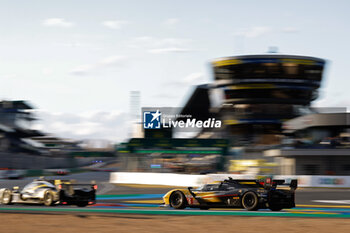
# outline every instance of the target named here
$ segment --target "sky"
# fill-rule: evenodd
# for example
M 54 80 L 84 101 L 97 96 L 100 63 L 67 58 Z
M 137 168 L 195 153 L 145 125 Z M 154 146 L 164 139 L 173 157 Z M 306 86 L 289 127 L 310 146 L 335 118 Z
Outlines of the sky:
M 209 62 L 217 57 L 266 53 L 271 46 L 278 47 L 278 51 L 283 54 L 303 55 L 319 57 L 327 60 L 327 65 L 319 99 L 312 104 L 319 107 L 348 107 L 350 103 L 348 68 L 350 64 L 349 54 L 350 28 L 349 1 L 279 1 L 189 0 L 185 1 L 151 0 L 146 1 L 136 0 L 123 1 L 115 0 L 83 0 L 58 1 L 44 0 L 8 1 L 0 0 L 0 100 L 27 100 L 37 109 L 35 113 L 39 120 L 32 126 L 37 129 L 66 138 L 85 139 L 106 139 L 117 142 L 125 140 L 130 134 L 130 100 L 129 96 L 131 91 L 140 91 L 141 97 L 140 105 L 146 107 L 181 107 L 190 95 L 195 85 L 212 82 L 213 77 Z

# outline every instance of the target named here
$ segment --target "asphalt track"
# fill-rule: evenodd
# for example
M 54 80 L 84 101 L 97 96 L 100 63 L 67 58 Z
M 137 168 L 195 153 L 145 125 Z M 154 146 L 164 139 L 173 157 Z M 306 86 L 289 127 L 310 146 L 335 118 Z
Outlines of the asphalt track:
M 75 179 L 79 182 L 88 182 L 91 180 L 96 180 L 99 187 L 97 198 L 97 204 L 88 207 L 82 208 L 71 206 L 60 206 L 48 207 L 37 205 L 9 205 L 11 206 L 0 205 L 0 212 L 13 213 L 54 213 L 58 214 L 77 213 L 102 214 L 100 213 L 111 214 L 135 214 L 158 215 L 201 215 L 236 216 L 291 217 L 299 217 L 308 218 L 312 217 L 323 218 L 350 218 L 350 189 L 298 189 L 296 195 L 296 207 L 292 209 L 286 209 L 281 211 L 275 212 L 269 210 L 247 211 L 240 209 L 218 209 L 202 210 L 186 208 L 185 210 L 175 210 L 171 208 L 161 207 L 162 200 L 161 198 L 171 187 L 163 188 L 165 187 L 117 186 L 108 183 L 109 174 L 105 172 L 90 172 L 88 173 L 75 174 L 64 177 L 65 179 Z M 25 178 L 27 179 L 11 181 L 5 180 L 0 180 L 0 188 L 7 187 L 18 186 L 22 187 L 29 182 L 33 178 Z M 54 178 L 63 178 L 63 177 L 47 177 L 51 179 Z

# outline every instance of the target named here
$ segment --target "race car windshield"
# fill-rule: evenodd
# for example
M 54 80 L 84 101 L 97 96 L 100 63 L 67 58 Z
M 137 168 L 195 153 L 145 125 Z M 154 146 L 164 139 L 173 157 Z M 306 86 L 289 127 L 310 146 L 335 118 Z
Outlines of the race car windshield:
M 38 185 L 35 183 L 29 183 L 31 184 L 27 184 L 23 189 L 23 191 L 32 189 L 33 188 Z
M 219 184 L 207 184 L 203 186 L 195 190 L 202 191 L 211 191 L 219 189 Z
M 52 184 L 48 182 L 44 181 L 39 181 L 41 182 L 33 182 L 26 185 L 23 189 L 23 191 L 31 189 L 37 186 L 43 185 L 44 186 L 53 188 L 56 187 Z

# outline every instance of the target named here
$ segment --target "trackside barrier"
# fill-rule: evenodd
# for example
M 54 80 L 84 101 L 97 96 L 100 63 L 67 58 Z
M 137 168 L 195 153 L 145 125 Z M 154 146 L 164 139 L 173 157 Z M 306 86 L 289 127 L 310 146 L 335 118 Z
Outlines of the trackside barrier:
M 11 173 L 12 177 L 15 174 L 19 176 L 20 177 L 31 177 L 46 176 L 50 176 L 57 175 L 58 173 L 58 171 L 63 171 L 69 173 L 77 173 L 87 171 L 87 169 L 77 168 L 72 168 L 68 169 L 30 169 L 24 170 L 24 169 L 4 170 L 0 170 L 0 179 L 7 179 L 10 173 Z
M 131 184 L 136 184 L 159 185 L 182 186 L 199 186 L 205 182 L 206 175 L 188 175 L 184 174 L 164 173 L 149 173 L 117 172 L 112 172 L 110 176 L 110 183 Z
M 314 175 L 316 176 L 274 176 L 274 178 L 279 179 L 283 179 L 287 180 L 287 183 L 290 179 L 297 178 L 298 180 L 298 186 L 303 187 L 317 187 L 338 188 L 350 188 L 350 176 L 320 176 Z
M 313 187 L 312 184 L 311 180 L 312 176 L 304 175 L 298 175 L 300 176 L 292 175 L 291 176 L 285 175 L 276 175 L 272 177 L 275 179 L 284 179 L 288 184 L 293 179 L 297 179 L 298 181 L 298 187 Z
M 262 176 L 245 175 L 237 174 L 218 174 L 196 175 L 179 174 L 171 173 L 152 173 L 130 172 L 112 172 L 110 175 L 110 183 L 123 184 L 137 184 L 156 185 L 179 186 L 191 186 L 195 187 L 200 186 L 204 184 L 213 182 L 217 181 L 221 181 L 230 177 L 234 179 L 256 179 Z M 275 179 L 284 179 L 288 184 L 291 179 L 298 179 L 298 187 L 317 187 L 340 188 L 350 188 L 350 176 L 299 176 L 277 175 L 272 177 Z
M 6 179 L 10 177 L 14 177 L 18 176 L 20 177 L 25 176 L 26 172 L 25 170 L 0 170 L 0 179 Z
M 254 179 L 256 176 L 250 176 L 230 174 L 219 174 L 197 175 L 180 174 L 170 173 L 155 173 L 121 172 L 112 172 L 110 176 L 110 183 L 129 184 L 137 184 L 156 185 L 179 186 L 192 186 L 196 187 L 204 184 L 213 182 L 217 181 L 221 181 L 230 177 L 237 179 L 244 179 L 242 178 L 250 179 Z
M 1 179 L 5 178 L 6 172 L 5 170 L 0 170 L 0 179 Z
M 209 182 L 206 183 L 218 181 L 222 181 L 229 178 L 230 177 L 234 179 L 254 179 L 258 178 L 254 175 L 236 174 L 208 174 L 206 175 Z

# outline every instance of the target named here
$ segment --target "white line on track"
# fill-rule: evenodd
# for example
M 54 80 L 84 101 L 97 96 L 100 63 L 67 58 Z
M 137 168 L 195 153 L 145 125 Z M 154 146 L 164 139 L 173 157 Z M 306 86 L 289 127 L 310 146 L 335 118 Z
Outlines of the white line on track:
M 350 200 L 312 200 L 312 202 L 324 203 L 339 204 L 350 204 Z

